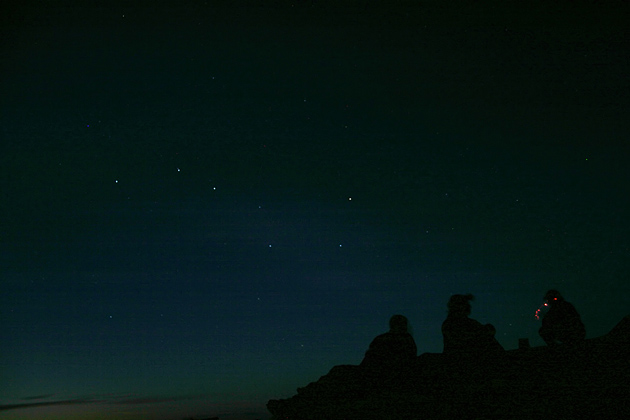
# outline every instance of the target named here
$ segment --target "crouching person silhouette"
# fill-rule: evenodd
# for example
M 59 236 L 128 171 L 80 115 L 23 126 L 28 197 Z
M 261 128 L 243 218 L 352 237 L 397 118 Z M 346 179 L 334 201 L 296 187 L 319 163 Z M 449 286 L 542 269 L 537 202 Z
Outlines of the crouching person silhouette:
M 539 330 L 539 334 L 544 341 L 550 346 L 554 346 L 560 344 L 565 344 L 574 345 L 584 341 L 586 333 L 584 324 L 582 322 L 579 314 L 573 305 L 565 300 L 562 296 L 559 291 L 551 289 L 544 296 L 545 302 L 550 308 L 542 320 L 542 326 Z

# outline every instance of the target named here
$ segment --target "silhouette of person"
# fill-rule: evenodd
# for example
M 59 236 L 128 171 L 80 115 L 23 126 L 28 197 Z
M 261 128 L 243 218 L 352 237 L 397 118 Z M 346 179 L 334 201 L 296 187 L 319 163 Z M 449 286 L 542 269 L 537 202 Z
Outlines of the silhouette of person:
M 390 327 L 389 331 L 374 338 L 369 347 L 360 366 L 369 368 L 384 369 L 391 371 L 399 370 L 407 366 L 415 360 L 417 355 L 417 348 L 414 340 L 412 336 L 409 332 L 409 326 L 407 318 L 402 315 L 393 315 L 390 319 L 389 323 Z
M 584 340 L 586 334 L 585 327 L 581 320 L 580 316 L 574 306 L 563 298 L 559 291 L 551 289 L 544 296 L 545 301 L 550 308 L 543 318 L 539 334 L 548 345 L 567 344 L 576 344 Z
M 469 318 L 471 311 L 471 306 L 470 302 L 475 298 L 472 294 L 461 295 L 457 294 L 451 296 L 447 305 L 448 309 L 448 314 L 446 319 L 442 324 L 442 330 L 444 346 L 443 353 L 453 355 L 469 355 L 474 356 L 494 354 L 505 351 L 495 338 L 496 328 L 491 324 L 484 325 L 476 320 Z

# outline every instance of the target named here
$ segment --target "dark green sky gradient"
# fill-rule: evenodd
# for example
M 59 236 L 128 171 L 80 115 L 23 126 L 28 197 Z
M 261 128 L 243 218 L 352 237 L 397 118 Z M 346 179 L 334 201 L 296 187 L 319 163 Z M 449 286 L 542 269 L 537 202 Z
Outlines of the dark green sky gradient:
M 533 315 L 547 288 L 558 287 L 582 314 L 589 337 L 605 334 L 628 311 L 628 128 L 629 68 L 623 10 L 614 4 L 566 8 L 541 2 L 523 8 L 503 3 L 484 4 L 406 3 L 392 7 L 355 3 L 341 7 L 326 2 L 220 7 L 193 2 L 195 6 L 163 8 L 115 6 L 86 9 L 14 9 L 2 33 L 0 152 L 2 289 L 3 368 L 12 382 L 10 389 L 0 389 L 0 404 L 17 404 L 28 396 L 54 394 L 36 401 L 106 400 L 121 408 L 121 393 L 152 401 L 175 398 L 182 407 L 169 409 L 176 417 L 216 415 L 217 410 L 186 399 L 201 394 L 206 404 L 243 400 L 261 410 L 267 398 L 286 397 L 336 364 L 359 363 L 371 339 L 386 328 L 389 316 L 400 311 L 410 318 L 420 353 L 441 351 L 440 325 L 451 293 L 475 293 L 472 317 L 495 325 L 502 345 L 513 349 L 521 336 L 541 345 Z M 149 410 L 165 407 L 157 402 L 141 406 Z

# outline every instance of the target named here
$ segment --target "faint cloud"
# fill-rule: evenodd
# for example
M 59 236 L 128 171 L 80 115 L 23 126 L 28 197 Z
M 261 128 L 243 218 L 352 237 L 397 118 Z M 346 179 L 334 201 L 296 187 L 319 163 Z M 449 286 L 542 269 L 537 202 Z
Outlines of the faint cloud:
M 44 395 L 31 396 L 20 398 L 23 400 L 31 400 L 44 399 L 49 398 L 55 395 L 56 394 L 48 394 Z
M 70 400 L 66 400 L 45 402 L 29 403 L 8 404 L 0 405 L 0 411 L 4 411 L 8 410 L 17 409 L 39 407 L 49 406 L 66 405 L 86 404 L 100 402 L 96 400 L 78 399 L 72 399 Z
M 154 404 L 194 399 L 204 397 L 200 395 L 189 396 L 146 396 L 134 398 L 124 397 L 110 397 L 90 398 L 82 398 L 68 399 L 56 401 L 49 401 L 29 402 L 9 404 L 0 404 L 0 411 L 19 409 L 36 408 L 40 407 L 85 404 L 102 403 L 104 402 L 112 404 L 130 405 L 145 404 Z M 52 397 L 56 394 L 41 395 L 29 396 L 21 398 L 22 401 L 30 401 L 39 400 Z

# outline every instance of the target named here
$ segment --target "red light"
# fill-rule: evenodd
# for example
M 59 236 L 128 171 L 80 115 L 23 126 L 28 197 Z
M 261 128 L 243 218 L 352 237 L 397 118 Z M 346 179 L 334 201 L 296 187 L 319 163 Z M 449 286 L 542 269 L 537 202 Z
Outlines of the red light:
M 534 314 L 536 320 L 540 320 L 540 317 L 543 307 L 545 307 L 549 306 L 547 302 L 545 302 L 536 310 L 535 315 Z

